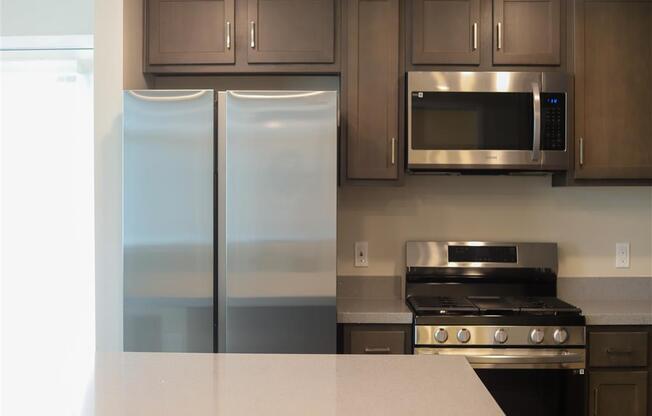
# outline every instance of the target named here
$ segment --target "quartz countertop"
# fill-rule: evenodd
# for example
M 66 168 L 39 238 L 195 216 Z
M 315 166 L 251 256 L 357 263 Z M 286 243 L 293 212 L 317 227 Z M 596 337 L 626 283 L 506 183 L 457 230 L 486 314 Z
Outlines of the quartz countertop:
M 378 298 L 337 298 L 337 323 L 343 323 L 366 324 L 411 324 L 413 320 L 413 315 L 403 299 L 393 298 L 386 299 Z
M 558 296 L 562 299 L 571 303 L 581 308 L 588 325 L 652 325 L 652 278 L 646 277 L 615 277 L 613 278 L 564 278 L 558 279 Z
M 404 356 L 233 354 L 116 353 L 96 356 L 95 395 L 95 415 L 143 416 L 152 415 L 223 415 L 227 416 L 274 415 L 348 416 L 371 415 L 431 415 L 435 413 L 449 416 L 462 415 L 486 416 L 503 414 L 481 381 L 463 357 L 447 357 L 408 355 Z
M 652 303 L 648 301 L 642 300 L 627 301 L 623 300 L 581 300 L 574 303 L 583 310 L 581 311 L 586 318 L 587 325 L 652 325 Z

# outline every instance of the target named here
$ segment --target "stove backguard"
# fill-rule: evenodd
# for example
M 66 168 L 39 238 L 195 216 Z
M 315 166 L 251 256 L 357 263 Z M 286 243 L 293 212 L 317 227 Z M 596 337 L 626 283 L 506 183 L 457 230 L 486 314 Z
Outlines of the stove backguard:
M 556 296 L 557 272 L 557 243 L 511 243 L 489 242 L 419 242 L 411 241 L 406 244 L 406 296 Z

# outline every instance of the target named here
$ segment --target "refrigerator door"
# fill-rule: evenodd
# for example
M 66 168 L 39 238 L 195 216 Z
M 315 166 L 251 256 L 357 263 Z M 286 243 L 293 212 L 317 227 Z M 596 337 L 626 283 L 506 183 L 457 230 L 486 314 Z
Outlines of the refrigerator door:
M 124 92 L 123 141 L 123 238 L 124 260 L 124 349 L 129 351 L 213 352 L 213 308 L 214 124 L 214 95 L 212 90 L 143 90 Z
M 280 353 L 334 353 L 336 349 L 336 203 L 337 92 L 321 91 L 227 91 L 219 93 L 218 102 L 218 343 L 219 352 Z

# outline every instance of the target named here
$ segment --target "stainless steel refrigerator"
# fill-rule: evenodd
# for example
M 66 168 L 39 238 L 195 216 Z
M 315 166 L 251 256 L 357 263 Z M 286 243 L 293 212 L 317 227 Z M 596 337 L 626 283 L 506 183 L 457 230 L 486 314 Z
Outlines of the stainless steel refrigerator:
M 123 195 L 124 288 L 124 344 L 127 351 L 334 353 L 336 340 L 336 197 L 337 155 L 337 94 L 329 91 L 220 91 L 216 105 L 213 90 L 145 90 L 124 92 Z M 215 104 L 219 120 L 214 120 Z

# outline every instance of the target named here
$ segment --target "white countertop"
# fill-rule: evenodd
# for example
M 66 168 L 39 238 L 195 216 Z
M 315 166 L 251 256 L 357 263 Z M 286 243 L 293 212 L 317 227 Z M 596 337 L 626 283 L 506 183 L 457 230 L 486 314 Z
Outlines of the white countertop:
M 366 324 L 411 324 L 413 320 L 413 315 L 403 299 L 358 298 L 337 298 L 337 323 L 343 323 Z
M 181 354 L 160 353 L 113 353 L 96 356 L 95 395 L 95 415 L 157 415 L 212 415 L 229 416 L 252 415 L 315 416 L 408 415 L 412 416 L 440 414 L 449 416 L 462 415 L 502 415 L 501 410 L 464 358 L 409 355 L 402 356 L 322 355 Z

